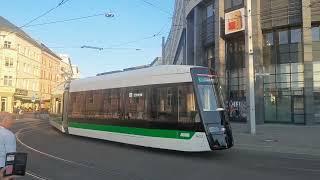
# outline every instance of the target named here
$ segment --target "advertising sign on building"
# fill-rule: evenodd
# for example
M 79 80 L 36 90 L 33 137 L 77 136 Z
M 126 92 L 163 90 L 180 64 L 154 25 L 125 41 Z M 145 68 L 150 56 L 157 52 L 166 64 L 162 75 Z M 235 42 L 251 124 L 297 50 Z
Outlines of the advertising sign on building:
M 16 88 L 15 91 L 15 95 L 27 96 L 28 95 L 28 91 L 26 90 Z
M 242 9 L 239 9 L 229 12 L 225 14 L 225 35 L 237 32 L 242 31 L 245 29 L 245 23 L 244 12 L 244 8 L 240 8 Z

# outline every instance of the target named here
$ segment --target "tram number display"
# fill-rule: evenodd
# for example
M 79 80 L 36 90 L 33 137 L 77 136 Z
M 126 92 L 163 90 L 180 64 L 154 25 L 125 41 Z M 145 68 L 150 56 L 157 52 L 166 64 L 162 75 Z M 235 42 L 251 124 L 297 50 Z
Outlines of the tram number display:
M 135 97 L 142 97 L 144 95 L 141 93 L 129 93 L 129 96 L 130 98 Z

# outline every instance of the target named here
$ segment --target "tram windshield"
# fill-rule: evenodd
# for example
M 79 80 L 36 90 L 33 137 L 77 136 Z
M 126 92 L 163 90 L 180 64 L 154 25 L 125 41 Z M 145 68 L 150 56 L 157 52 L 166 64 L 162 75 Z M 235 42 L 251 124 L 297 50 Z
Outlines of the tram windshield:
M 196 79 L 197 83 L 196 84 L 199 101 L 198 102 L 200 110 L 203 112 L 203 120 L 207 123 L 220 123 L 221 121 L 217 112 L 223 111 L 223 101 L 221 101 L 222 98 L 219 91 L 218 87 L 220 87 L 216 79 L 210 75 L 206 74 L 197 74 Z
M 214 90 L 212 85 L 200 85 L 202 84 L 198 85 L 200 99 L 200 103 L 201 101 L 203 111 L 215 111 L 217 109 L 217 105 L 215 95 Z

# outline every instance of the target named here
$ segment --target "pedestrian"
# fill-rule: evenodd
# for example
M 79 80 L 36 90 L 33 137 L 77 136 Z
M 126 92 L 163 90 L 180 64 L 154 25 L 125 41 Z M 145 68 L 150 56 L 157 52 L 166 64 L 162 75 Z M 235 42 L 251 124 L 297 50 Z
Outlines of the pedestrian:
M 12 152 L 16 152 L 16 141 L 15 136 L 9 129 L 13 124 L 13 115 L 9 113 L 4 112 L 0 112 L 0 168 L 1 168 L 5 167 L 6 155 L 8 153 Z

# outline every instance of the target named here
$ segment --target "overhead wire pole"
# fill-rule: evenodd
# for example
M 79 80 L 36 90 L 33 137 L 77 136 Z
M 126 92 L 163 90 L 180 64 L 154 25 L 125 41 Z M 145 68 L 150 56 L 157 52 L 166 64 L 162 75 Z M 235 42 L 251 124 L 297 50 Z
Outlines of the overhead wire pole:
M 248 109 L 249 117 L 248 125 L 249 127 L 249 132 L 254 135 L 256 132 L 255 110 L 255 104 L 254 83 L 254 67 L 253 56 L 253 52 L 252 23 L 252 16 L 251 1 L 253 0 L 245 0 L 245 52 L 245 58 L 247 66 L 247 72 L 248 78 L 247 91 L 248 93 L 247 98 L 247 102 L 249 102 L 249 111 Z
M 63 99 L 63 112 L 68 112 L 68 108 L 67 103 L 69 100 L 69 91 L 71 82 L 73 75 L 72 65 L 71 62 L 70 57 L 68 60 L 70 71 L 71 72 L 65 72 L 64 75 L 66 75 L 65 78 L 64 88 Z M 67 133 L 68 133 L 68 124 L 67 117 L 68 119 L 67 113 L 63 113 L 62 122 L 62 127 L 64 132 Z

